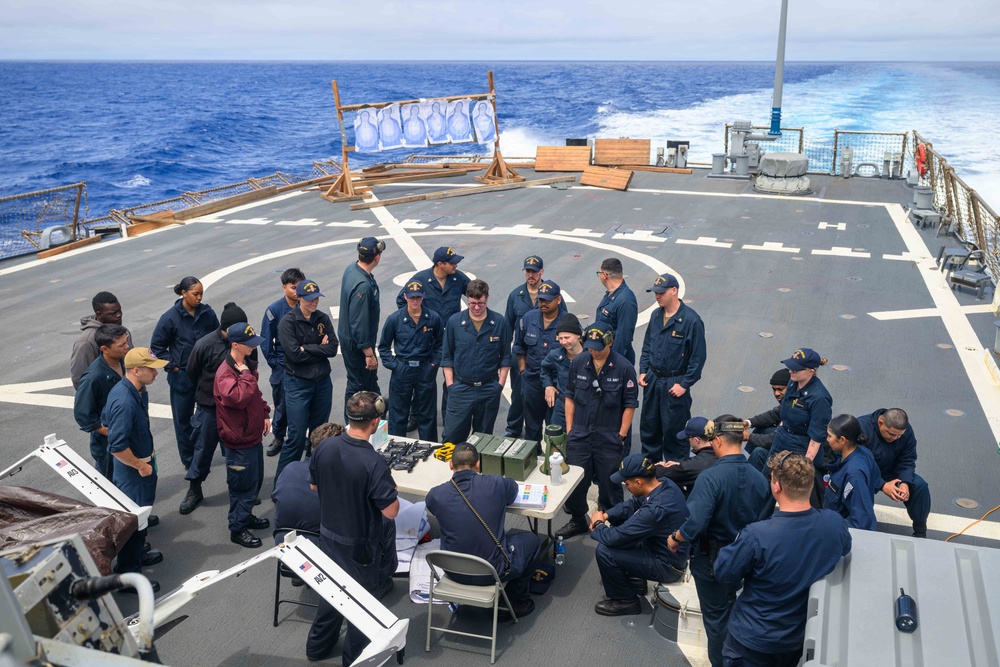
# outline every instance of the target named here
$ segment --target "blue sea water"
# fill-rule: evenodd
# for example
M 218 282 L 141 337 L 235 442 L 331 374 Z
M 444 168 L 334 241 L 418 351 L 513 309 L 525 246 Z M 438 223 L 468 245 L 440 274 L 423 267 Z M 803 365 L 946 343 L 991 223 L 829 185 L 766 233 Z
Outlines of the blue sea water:
M 289 63 L 267 62 L 158 63 L 144 62 L 0 62 L 0 196 L 86 180 L 90 216 L 274 172 L 307 173 L 313 160 L 339 159 L 341 145 L 330 81 L 338 80 L 343 104 L 486 92 L 488 69 L 494 69 L 502 148 L 506 156 L 534 156 L 535 146 L 562 144 L 567 137 L 658 137 L 691 141 L 691 159 L 707 161 L 722 148 L 724 123 L 741 118 L 767 124 L 774 64 L 708 62 L 420 62 L 416 63 L 358 62 Z M 1000 147 L 995 120 L 1000 117 L 1000 63 L 789 63 L 786 68 L 783 126 L 804 127 L 810 143 L 831 143 L 833 129 L 922 132 L 948 159 L 959 175 L 1000 208 L 1000 178 L 991 164 Z M 411 149 L 352 156 L 352 166 L 403 158 Z M 488 152 L 489 146 L 463 145 L 425 149 L 428 154 Z

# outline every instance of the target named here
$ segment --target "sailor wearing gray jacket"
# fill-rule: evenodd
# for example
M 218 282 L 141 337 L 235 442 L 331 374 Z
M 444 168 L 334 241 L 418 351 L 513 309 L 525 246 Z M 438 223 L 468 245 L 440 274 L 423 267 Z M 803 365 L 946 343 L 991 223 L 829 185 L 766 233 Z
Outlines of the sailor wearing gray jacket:
M 103 291 L 95 295 L 92 300 L 93 314 L 80 319 L 81 334 L 74 343 L 71 354 L 70 366 L 71 378 L 74 389 L 78 389 L 81 377 L 93 361 L 101 355 L 101 351 L 95 339 L 97 329 L 104 324 L 121 325 L 123 315 L 121 306 L 116 296 L 109 292 Z M 128 346 L 132 348 L 132 341 L 130 333 L 126 330 Z

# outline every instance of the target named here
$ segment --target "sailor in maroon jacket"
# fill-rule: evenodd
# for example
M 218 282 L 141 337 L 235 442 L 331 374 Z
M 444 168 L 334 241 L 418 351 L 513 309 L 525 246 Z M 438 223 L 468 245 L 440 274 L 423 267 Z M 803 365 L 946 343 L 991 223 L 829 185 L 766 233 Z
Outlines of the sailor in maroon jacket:
M 226 334 L 231 350 L 216 372 L 214 387 L 219 437 L 225 447 L 230 506 L 228 518 L 232 542 L 248 548 L 259 548 L 263 542 L 249 530 L 269 528 L 269 519 L 253 517 L 252 509 L 263 482 L 263 453 L 262 438 L 270 432 L 270 408 L 263 398 L 258 385 L 257 363 L 248 356 L 263 340 L 247 322 L 240 322 L 229 327 Z

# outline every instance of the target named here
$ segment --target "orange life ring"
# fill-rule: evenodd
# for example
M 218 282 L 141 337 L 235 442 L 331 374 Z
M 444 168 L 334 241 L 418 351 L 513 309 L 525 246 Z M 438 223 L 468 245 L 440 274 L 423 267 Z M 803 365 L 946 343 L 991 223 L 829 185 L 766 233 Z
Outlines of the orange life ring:
M 917 147 L 916 154 L 916 164 L 919 176 L 923 177 L 927 175 L 928 170 L 926 156 L 926 149 L 924 144 L 920 143 Z

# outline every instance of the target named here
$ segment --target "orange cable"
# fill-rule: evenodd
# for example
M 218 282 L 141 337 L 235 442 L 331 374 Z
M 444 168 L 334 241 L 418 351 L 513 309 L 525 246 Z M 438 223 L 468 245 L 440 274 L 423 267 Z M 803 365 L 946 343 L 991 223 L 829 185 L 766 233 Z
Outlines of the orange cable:
M 1000 504 L 984 514 L 980 519 L 974 521 L 964 528 L 958 533 L 956 533 L 946 538 L 945 542 L 948 542 L 954 538 L 960 536 L 966 532 L 970 528 L 986 519 L 991 513 L 1000 509 Z

